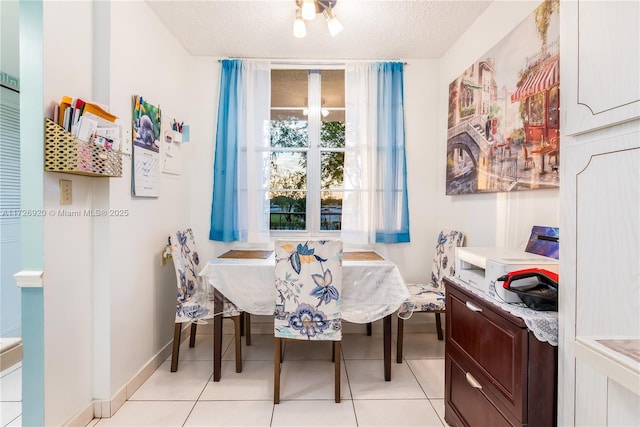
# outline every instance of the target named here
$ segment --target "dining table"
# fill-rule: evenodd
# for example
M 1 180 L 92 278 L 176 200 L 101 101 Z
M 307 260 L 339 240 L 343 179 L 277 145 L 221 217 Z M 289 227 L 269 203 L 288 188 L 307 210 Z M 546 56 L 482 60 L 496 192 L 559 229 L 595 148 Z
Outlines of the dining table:
M 551 153 L 556 150 L 558 148 L 552 145 L 547 145 L 545 146 L 541 146 L 538 148 L 530 150 L 532 154 L 539 154 L 541 157 L 541 168 L 540 175 L 542 175 L 546 174 L 545 167 L 545 157 L 546 155 Z
M 383 319 L 383 335 L 384 377 L 386 381 L 391 381 L 391 317 L 410 296 L 404 281 L 396 265 L 373 251 L 345 251 L 343 255 L 342 268 L 342 288 L 341 313 L 343 321 L 366 324 Z M 208 262 L 200 272 L 200 276 L 214 289 L 214 309 L 216 314 L 213 319 L 214 327 L 214 367 L 213 381 L 221 381 L 222 340 L 222 324 L 223 296 L 237 306 L 238 310 L 257 315 L 274 315 L 276 299 L 275 284 L 275 256 L 272 250 L 231 250 Z

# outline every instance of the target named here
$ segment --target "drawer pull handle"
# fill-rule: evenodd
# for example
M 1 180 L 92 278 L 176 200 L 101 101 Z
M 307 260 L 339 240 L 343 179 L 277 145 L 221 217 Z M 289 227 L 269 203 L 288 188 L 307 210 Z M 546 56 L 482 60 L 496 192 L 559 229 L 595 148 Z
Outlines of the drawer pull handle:
M 481 390 L 482 388 L 481 384 L 469 373 L 467 371 L 466 375 L 466 379 L 469 384 L 474 388 L 479 389 Z
M 468 307 L 471 311 L 478 312 L 482 312 L 482 309 L 479 307 L 468 301 L 466 303 L 467 309 Z

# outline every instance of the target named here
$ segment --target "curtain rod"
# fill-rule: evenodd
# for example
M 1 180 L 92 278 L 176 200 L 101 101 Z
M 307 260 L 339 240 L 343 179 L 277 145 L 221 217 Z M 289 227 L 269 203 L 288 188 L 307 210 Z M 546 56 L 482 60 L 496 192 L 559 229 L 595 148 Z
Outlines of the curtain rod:
M 329 60 L 325 59 L 312 60 L 308 59 L 301 60 L 277 58 L 263 58 L 243 57 L 241 58 L 228 58 L 218 59 L 218 62 L 222 62 L 223 59 L 238 59 L 259 60 L 271 62 L 277 65 L 343 65 L 347 63 L 370 62 L 402 62 L 404 66 L 409 64 L 405 61 L 402 61 L 390 59 L 385 60 L 365 59 L 361 60 L 353 59 L 333 59 Z

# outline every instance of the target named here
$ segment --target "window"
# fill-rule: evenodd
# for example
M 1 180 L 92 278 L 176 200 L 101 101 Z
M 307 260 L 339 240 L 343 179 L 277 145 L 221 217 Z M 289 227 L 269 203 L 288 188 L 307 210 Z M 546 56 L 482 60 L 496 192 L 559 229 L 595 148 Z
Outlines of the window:
M 269 224 L 270 230 L 302 231 L 318 234 L 341 230 L 344 180 L 345 120 L 345 85 L 344 70 L 310 70 L 272 69 L 271 74 L 270 157 L 270 217 Z
M 19 93 L 11 88 L 0 87 L 1 94 L 0 101 L 0 204 L 3 214 L 0 218 L 0 223 L 5 222 L 11 219 L 16 221 L 19 219 L 20 197 L 20 146 Z
M 559 126 L 559 90 L 558 86 L 549 89 L 548 96 L 548 126 Z
M 545 123 L 545 96 L 544 91 L 533 96 L 528 99 L 529 107 L 529 124 L 536 126 L 543 126 Z
M 218 241 L 267 242 L 273 236 L 291 233 L 338 236 L 345 241 L 357 244 L 410 242 L 404 127 L 403 65 L 398 62 L 346 63 L 344 69 L 302 70 L 275 68 L 269 62 L 248 60 L 222 60 L 214 162 L 210 239 Z

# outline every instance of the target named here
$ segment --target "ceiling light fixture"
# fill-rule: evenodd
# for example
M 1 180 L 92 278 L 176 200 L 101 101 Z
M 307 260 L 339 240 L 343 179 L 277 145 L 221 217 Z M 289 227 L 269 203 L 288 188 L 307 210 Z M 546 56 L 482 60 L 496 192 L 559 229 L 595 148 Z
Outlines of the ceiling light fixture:
M 298 38 L 302 38 L 306 36 L 306 28 L 304 20 L 313 20 L 316 14 L 322 13 L 327 23 L 328 29 L 331 36 L 334 37 L 344 30 L 342 25 L 333 12 L 333 8 L 334 8 L 338 0 L 295 0 L 297 7 L 293 30 L 294 36 Z
M 327 23 L 329 32 L 332 37 L 334 37 L 338 34 L 343 31 L 343 27 L 339 20 L 336 18 L 331 9 L 324 8 L 323 15 Z
M 303 0 L 302 2 L 301 11 L 301 15 L 304 20 L 313 20 L 315 16 L 316 12 L 316 8 L 315 1 L 313 0 Z
M 306 36 L 306 27 L 304 23 L 303 19 L 301 15 L 301 10 L 298 6 L 296 13 L 296 17 L 294 22 L 293 33 L 296 38 L 302 38 Z

